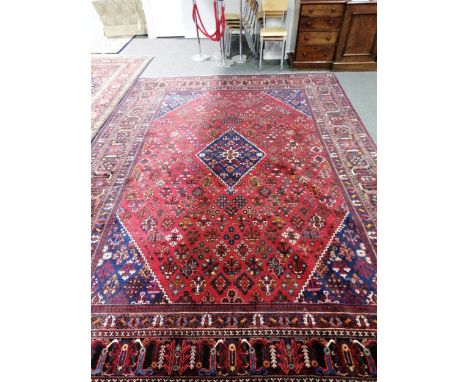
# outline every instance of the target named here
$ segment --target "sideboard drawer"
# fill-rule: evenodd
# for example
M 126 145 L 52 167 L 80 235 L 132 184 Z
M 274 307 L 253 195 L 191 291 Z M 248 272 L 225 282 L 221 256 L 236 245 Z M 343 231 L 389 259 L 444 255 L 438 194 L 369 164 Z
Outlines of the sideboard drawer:
M 297 43 L 299 45 L 334 44 L 337 40 L 338 35 L 338 31 L 319 31 L 315 32 L 298 32 Z
M 342 17 L 302 17 L 299 21 L 299 30 L 315 30 L 340 29 Z
M 323 45 L 319 46 L 297 46 L 296 59 L 298 61 L 332 61 L 334 56 L 335 49 L 335 45 Z
M 340 29 L 341 25 L 342 19 L 341 17 L 301 17 L 299 23 L 299 30 L 335 30 Z
M 317 17 L 320 16 L 332 16 L 330 17 L 338 16 L 336 17 L 342 16 L 344 12 L 345 6 L 344 4 L 304 4 L 301 8 L 301 16 Z

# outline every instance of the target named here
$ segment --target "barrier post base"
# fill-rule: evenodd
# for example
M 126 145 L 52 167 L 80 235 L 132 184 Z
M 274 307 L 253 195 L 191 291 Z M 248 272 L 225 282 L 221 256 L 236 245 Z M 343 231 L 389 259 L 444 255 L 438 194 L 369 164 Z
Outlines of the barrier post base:
M 204 62 L 209 60 L 210 58 L 210 56 L 205 54 L 196 54 L 192 56 L 191 59 L 196 62 Z
M 225 58 L 224 60 L 221 59 L 217 60 L 216 66 L 219 67 L 230 67 L 235 63 L 230 59 Z
M 246 63 L 248 61 L 248 57 L 245 55 L 236 55 L 232 57 L 232 60 L 236 63 Z

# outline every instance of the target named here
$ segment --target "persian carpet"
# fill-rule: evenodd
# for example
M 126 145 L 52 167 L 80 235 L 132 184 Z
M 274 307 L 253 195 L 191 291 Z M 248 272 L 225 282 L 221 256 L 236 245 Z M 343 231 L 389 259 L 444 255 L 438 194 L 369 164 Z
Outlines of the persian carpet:
M 111 56 L 102 55 L 96 56 L 93 55 L 91 61 L 91 138 L 93 138 L 110 115 L 114 109 L 136 79 L 151 60 L 151 57 Z
M 333 73 L 301 75 L 225 76 L 152 79 L 138 79 L 92 144 L 92 377 L 94 381 L 255 381 L 376 381 L 377 334 L 376 297 L 376 147 Z

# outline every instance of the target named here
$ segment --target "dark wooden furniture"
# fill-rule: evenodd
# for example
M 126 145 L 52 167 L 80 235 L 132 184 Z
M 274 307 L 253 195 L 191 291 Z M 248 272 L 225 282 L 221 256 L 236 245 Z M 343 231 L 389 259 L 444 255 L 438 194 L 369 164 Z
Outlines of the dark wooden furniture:
M 300 7 L 295 52 L 289 54 L 290 67 L 308 69 L 359 70 L 376 70 L 377 66 L 377 0 L 301 0 Z
M 376 70 L 377 66 L 377 6 L 376 2 L 355 2 L 347 2 L 344 19 L 333 65 L 333 69 L 342 70 Z

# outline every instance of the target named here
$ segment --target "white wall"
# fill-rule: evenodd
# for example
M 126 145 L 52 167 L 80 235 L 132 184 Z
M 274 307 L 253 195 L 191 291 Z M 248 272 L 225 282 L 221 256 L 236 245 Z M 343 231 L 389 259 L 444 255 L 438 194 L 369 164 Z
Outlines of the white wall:
M 96 45 L 102 41 L 105 37 L 104 35 L 102 23 L 96 11 L 91 2 L 88 2 L 88 6 L 90 13 L 90 28 L 91 34 L 90 36 L 92 45 Z
M 197 4 L 201 17 L 206 28 L 209 33 L 213 32 L 215 27 L 214 17 L 213 0 L 197 0 Z M 195 26 L 192 19 L 192 9 L 193 5 L 191 0 L 178 0 L 183 2 L 182 3 L 183 20 L 185 31 L 185 38 L 196 38 L 196 33 Z M 205 37 L 201 34 L 199 34 L 201 38 Z
M 183 19 L 184 18 L 183 5 L 186 3 L 192 3 L 188 0 L 182 0 L 176 1 L 172 0 L 168 1 L 154 0 L 142 0 L 142 4 L 147 24 L 148 36 L 150 38 L 162 37 L 181 36 L 185 36 L 185 31 Z

